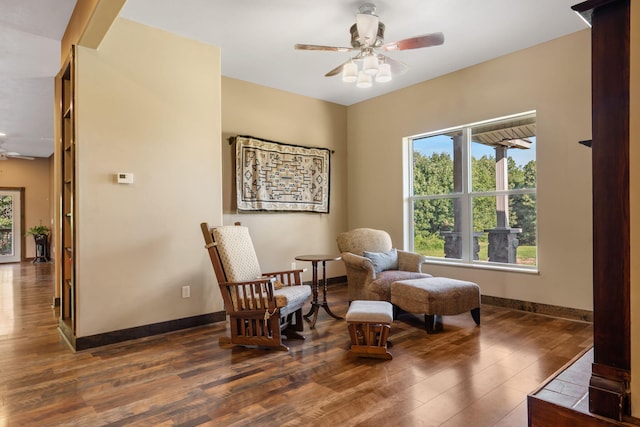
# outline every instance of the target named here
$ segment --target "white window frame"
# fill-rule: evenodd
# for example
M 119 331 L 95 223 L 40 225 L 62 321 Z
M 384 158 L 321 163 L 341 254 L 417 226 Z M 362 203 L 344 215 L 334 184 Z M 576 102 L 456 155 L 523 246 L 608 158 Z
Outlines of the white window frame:
M 525 112 L 448 128 L 403 138 L 403 157 L 406 167 L 404 175 L 404 211 L 406 220 L 404 230 L 408 251 L 414 251 L 414 202 L 421 200 L 450 199 L 462 198 L 461 209 L 462 226 L 461 231 L 462 238 L 461 259 L 435 257 L 427 256 L 429 263 L 488 269 L 538 273 L 540 266 L 539 253 L 536 255 L 536 266 L 473 260 L 473 231 L 472 202 L 474 197 L 494 197 L 500 195 L 512 196 L 529 194 L 536 196 L 536 220 L 538 216 L 537 207 L 537 188 L 517 189 L 498 191 L 492 191 L 472 192 L 471 156 L 469 152 L 471 147 L 471 130 L 475 127 L 503 121 L 514 120 L 533 115 L 537 116 L 536 110 Z M 413 141 L 424 138 L 459 131 L 463 132 L 462 157 L 462 192 L 424 196 L 415 196 L 413 184 L 414 175 L 413 164 Z M 538 236 L 539 236 L 538 221 L 536 221 L 536 251 L 539 252 Z M 537 167 L 537 152 L 536 155 L 536 176 L 538 172 Z

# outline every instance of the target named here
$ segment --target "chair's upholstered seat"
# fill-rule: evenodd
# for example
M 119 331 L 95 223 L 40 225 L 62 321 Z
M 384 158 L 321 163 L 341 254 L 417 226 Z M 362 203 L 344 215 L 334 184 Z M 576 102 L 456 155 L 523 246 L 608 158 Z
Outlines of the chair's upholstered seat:
M 368 286 L 369 295 L 374 294 L 379 301 L 391 301 L 391 286 L 393 282 L 433 277 L 430 274 L 417 272 L 396 270 L 386 270 L 388 271 L 383 271 L 377 274 L 375 279 Z
M 274 293 L 277 307 L 281 308 L 282 315 L 285 315 L 303 306 L 304 302 L 311 296 L 311 287 L 307 285 L 300 285 L 298 286 L 288 286 L 275 290 Z

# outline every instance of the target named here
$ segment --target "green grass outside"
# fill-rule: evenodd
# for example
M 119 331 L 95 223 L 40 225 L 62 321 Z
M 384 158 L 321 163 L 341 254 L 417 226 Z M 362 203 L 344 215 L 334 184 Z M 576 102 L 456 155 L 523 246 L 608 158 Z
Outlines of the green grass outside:
M 528 265 L 537 265 L 537 257 L 536 246 L 519 246 L 517 250 L 517 264 Z M 444 258 L 444 247 L 431 247 L 429 248 L 423 247 L 421 248 L 416 248 L 416 251 L 427 256 Z M 488 261 L 488 242 L 479 241 L 479 261 Z

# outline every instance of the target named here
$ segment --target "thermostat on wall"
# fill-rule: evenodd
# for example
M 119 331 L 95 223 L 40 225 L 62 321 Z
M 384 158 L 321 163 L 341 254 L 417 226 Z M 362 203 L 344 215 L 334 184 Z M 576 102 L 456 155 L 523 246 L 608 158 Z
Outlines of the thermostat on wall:
M 134 181 L 134 177 L 133 173 L 117 173 L 117 183 L 126 184 L 132 184 Z

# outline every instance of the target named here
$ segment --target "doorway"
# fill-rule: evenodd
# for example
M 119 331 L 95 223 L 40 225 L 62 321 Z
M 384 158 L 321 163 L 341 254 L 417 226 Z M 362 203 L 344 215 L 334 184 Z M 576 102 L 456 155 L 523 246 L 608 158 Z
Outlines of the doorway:
M 21 262 L 23 251 L 23 220 L 23 189 L 0 189 L 0 263 L 6 263 Z

